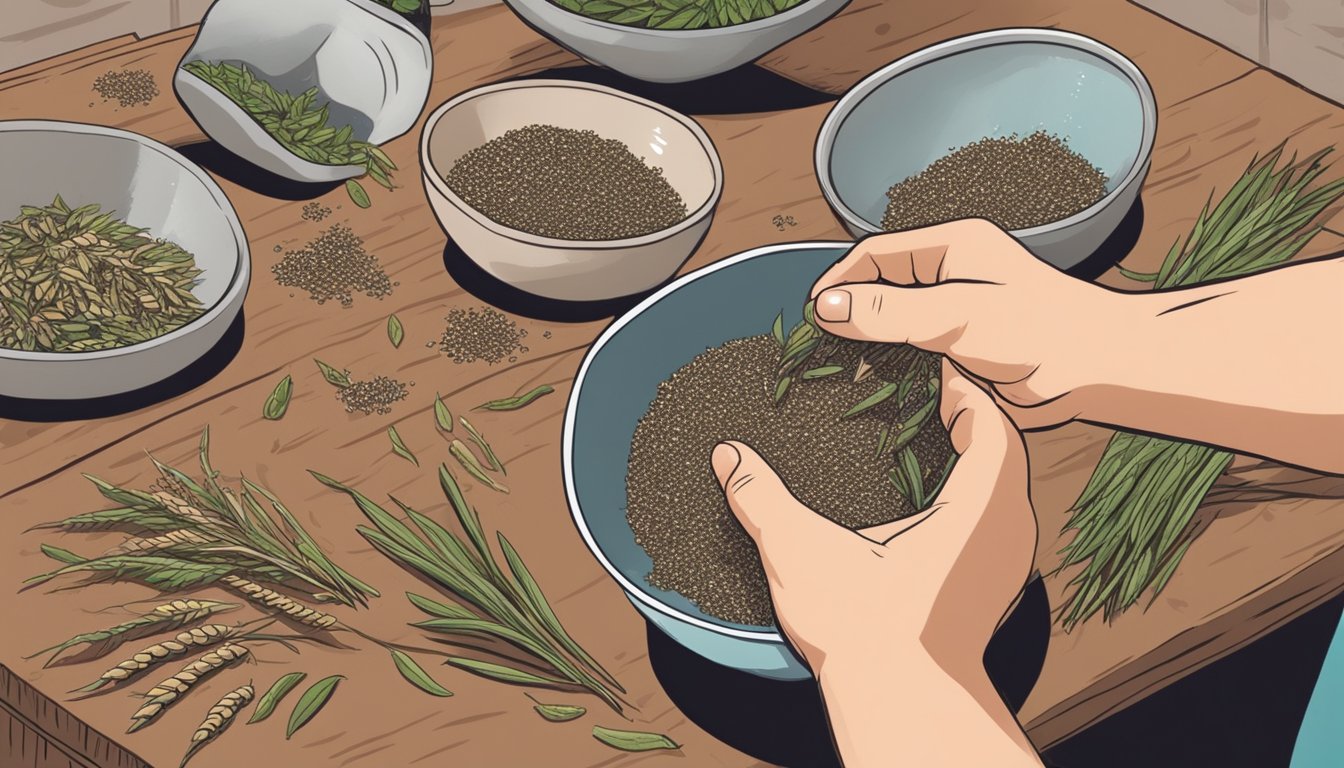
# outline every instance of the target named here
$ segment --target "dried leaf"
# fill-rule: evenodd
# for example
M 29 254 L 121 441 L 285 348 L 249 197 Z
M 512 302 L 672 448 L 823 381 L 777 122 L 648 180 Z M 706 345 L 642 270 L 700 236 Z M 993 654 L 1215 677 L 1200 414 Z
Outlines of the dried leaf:
M 656 750 L 672 750 L 681 749 L 679 745 L 664 735 L 646 732 L 612 729 L 599 726 L 593 726 L 593 736 L 603 743 L 616 749 L 627 751 L 638 752 Z
M 263 409 L 263 417 L 269 420 L 278 420 L 285 415 L 292 395 L 292 376 L 286 375 L 275 387 L 267 399 Z
M 583 716 L 587 711 L 586 707 L 575 705 L 544 704 L 528 693 L 527 697 L 534 702 L 534 710 L 545 719 L 552 722 L 567 722 Z
M 418 467 L 418 460 L 405 444 L 394 426 L 389 426 L 387 432 L 395 454 L 411 462 Z
M 546 385 L 542 385 L 520 396 L 489 401 L 476 408 L 495 411 L 506 411 L 519 409 L 529 404 L 538 398 L 554 391 L 552 387 Z
M 463 415 L 459 420 L 471 439 L 481 450 L 487 459 L 493 469 L 507 475 L 507 472 L 489 444 L 484 438 Z
M 417 663 L 409 656 L 401 651 L 394 649 L 390 650 L 395 665 L 403 677 L 418 688 L 432 695 L 440 697 L 451 697 L 453 693 L 438 683 Z
M 404 329 L 402 324 L 397 315 L 393 314 L 388 317 L 387 324 L 387 331 L 389 339 L 395 348 L 399 348 L 404 338 Z
M 306 690 L 297 703 L 290 716 L 286 731 L 287 739 L 304 726 L 325 706 L 333 695 L 338 684 L 346 678 L 341 675 L 332 675 L 321 680 L 314 684 Z
M 436 398 L 434 404 L 434 410 L 436 421 L 440 429 L 449 433 L 453 432 L 454 426 L 452 413 L 444 403 L 440 394 L 436 393 Z
M 270 716 L 284 697 L 306 678 L 306 673 L 300 672 L 294 672 L 285 675 L 278 679 L 259 700 L 247 724 L 253 724 L 264 720 Z
M 314 359 L 324 378 L 328 383 L 341 388 L 349 387 L 352 383 L 347 372 L 339 370 L 327 364 L 320 360 Z

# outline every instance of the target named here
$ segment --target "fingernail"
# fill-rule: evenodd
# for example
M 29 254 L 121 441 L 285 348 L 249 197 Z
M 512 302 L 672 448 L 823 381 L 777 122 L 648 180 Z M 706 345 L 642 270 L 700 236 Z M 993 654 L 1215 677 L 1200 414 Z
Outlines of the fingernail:
M 721 484 L 726 483 L 738 466 L 741 459 L 739 452 L 734 446 L 728 443 L 718 443 L 712 451 L 711 464 L 714 471 Z
M 848 291 L 840 289 L 828 289 L 821 294 L 816 305 L 816 314 L 822 321 L 837 323 L 849 321 L 851 313 L 851 296 Z

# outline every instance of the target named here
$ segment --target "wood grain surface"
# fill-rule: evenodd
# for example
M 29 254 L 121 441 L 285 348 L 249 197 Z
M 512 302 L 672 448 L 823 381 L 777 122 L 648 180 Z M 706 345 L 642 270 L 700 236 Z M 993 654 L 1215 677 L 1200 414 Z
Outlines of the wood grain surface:
M 226 368 L 192 390 L 120 416 L 42 422 L 15 411 L 0 419 L 0 540 L 13 543 L 0 564 L 0 584 L 14 585 L 51 564 L 37 549 L 44 540 L 88 554 L 110 546 L 111 537 L 40 535 L 26 530 L 37 523 L 100 506 L 82 471 L 141 487 L 154 477 L 147 456 L 189 465 L 202 427 L 213 430 L 214 464 L 231 480 L 242 473 L 279 493 L 338 561 L 385 593 L 365 611 L 336 611 L 341 619 L 386 640 L 423 644 L 401 592 L 416 585 L 356 535 L 357 509 L 307 476 L 310 468 L 356 485 L 377 499 L 390 492 L 441 520 L 446 514 L 431 468 L 449 457 L 429 407 L 437 390 L 456 412 L 545 383 L 558 390 L 525 409 L 473 418 L 510 468 L 511 495 L 466 486 L 488 527 L 504 529 L 528 561 L 568 627 L 625 684 L 638 708 L 633 727 L 585 696 L 567 697 L 592 709 L 578 723 L 550 724 L 535 716 L 520 690 L 430 665 L 456 696 L 440 700 L 418 693 L 398 677 L 386 652 L 354 637 L 343 650 L 305 647 L 298 657 L 275 645 L 258 646 L 256 664 L 207 682 L 153 727 L 124 735 L 135 702 L 120 693 L 70 703 L 66 692 L 97 675 L 96 663 L 47 669 L 23 656 L 71 634 L 121 621 L 153 592 L 126 583 L 69 591 L 0 589 L 0 615 L 21 618 L 0 635 L 0 720 L 24 766 L 176 766 L 195 726 L 215 699 L 249 677 L 262 689 L 289 670 L 349 677 L 326 711 L 287 742 L 280 713 L 262 724 L 236 727 L 192 761 L 197 768 L 251 765 L 337 766 L 512 765 L 621 766 L 666 761 L 698 766 L 761 766 L 691 724 L 663 694 L 646 659 L 645 625 L 589 554 L 568 519 L 558 469 L 562 407 L 581 357 L 607 321 L 560 323 L 514 316 L 528 332 L 529 352 L 512 365 L 455 364 L 430 347 L 449 307 L 480 304 L 445 271 L 443 238 L 416 180 L 418 127 L 385 148 L 401 169 L 397 191 L 372 190 L 373 208 L 356 210 L 339 188 L 320 198 L 336 212 L 320 225 L 301 219 L 302 200 L 276 199 L 220 178 L 246 226 L 254 267 L 242 347 Z M 837 18 L 764 58 L 764 68 L 827 93 L 838 93 L 880 65 L 939 39 L 1002 26 L 1053 26 L 1099 37 L 1132 58 L 1151 79 L 1161 105 L 1157 144 L 1144 194 L 1144 223 L 1127 266 L 1150 268 L 1189 227 L 1210 190 L 1226 190 L 1252 156 L 1284 140 L 1305 152 L 1344 139 L 1344 111 L 1129 2 L 901 3 L 858 0 Z M 1053 635 L 1044 672 L 1022 716 L 1036 744 L 1046 747 L 1236 648 L 1344 589 L 1342 482 L 1249 462 L 1231 474 L 1203 512 L 1210 525 L 1153 608 Z M 815 182 L 810 149 L 828 103 L 801 109 L 698 117 L 720 151 L 726 173 L 724 196 L 707 239 L 686 270 L 763 243 L 845 237 Z M 204 140 L 166 86 L 194 31 L 188 28 L 140 41 L 116 39 L 0 75 L 0 118 L 63 118 L 124 127 L 179 146 Z M 429 107 L 481 83 L 582 63 L 497 7 L 435 19 L 435 75 Z M 274 282 L 269 269 L 281 251 L 304 243 L 333 221 L 349 223 L 399 285 L 384 301 L 357 297 L 350 309 L 317 305 Z M 1030 436 L 1034 497 L 1041 523 L 1040 568 L 1053 570 L 1065 511 L 1089 476 L 1109 433 L 1084 424 Z M 314 356 L 351 371 L 356 378 L 381 373 L 416 384 L 389 416 L 347 416 L 311 361 Z M 93 98 L 91 81 L 104 71 L 129 66 L 152 70 L 164 92 L 148 106 L 122 109 Z M 598 744 L 588 733 L 593 723 L 661 731 L 685 745 L 679 753 L 627 755 Z M 262 420 L 260 408 L 275 382 L 292 374 L 295 397 L 283 421 Z M 393 423 L 424 469 L 392 455 L 385 433 Z M 1310 253 L 1344 250 L 1338 213 Z M 395 310 L 407 330 L 400 350 L 387 343 L 384 322 Z M 1056 605 L 1068 573 L 1046 582 Z M 1114 270 L 1102 281 L 1128 287 Z

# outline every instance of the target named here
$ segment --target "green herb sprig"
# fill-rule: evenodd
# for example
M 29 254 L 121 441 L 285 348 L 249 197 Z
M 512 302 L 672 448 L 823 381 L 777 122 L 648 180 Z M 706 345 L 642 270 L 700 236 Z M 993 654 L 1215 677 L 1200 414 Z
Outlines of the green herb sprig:
M 182 68 L 213 87 L 240 107 L 285 148 L 300 158 L 322 165 L 353 165 L 365 167 L 365 175 L 390 191 L 394 187 L 390 176 L 398 167 L 377 145 L 353 138 L 353 126 L 335 127 L 329 124 L 329 104 L 317 105 L 319 90 L 313 87 L 296 96 L 279 90 L 253 73 L 246 65 L 197 60 L 185 63 Z M 367 193 L 357 181 L 350 179 L 345 184 L 351 198 L 360 208 L 367 208 L 370 203 Z
M 622 25 L 665 30 L 689 30 L 732 26 L 768 18 L 798 5 L 808 0 L 550 0 L 554 5 L 591 18 Z
M 440 485 L 465 535 L 465 539 L 394 498 L 409 525 L 356 490 L 322 474 L 312 473 L 320 482 L 351 497 L 373 527 L 360 526 L 357 531 L 389 559 L 432 584 L 454 602 L 447 602 L 409 593 L 407 598 L 430 618 L 414 626 L 458 642 L 483 638 L 504 642 L 526 653 L 535 663 L 552 671 L 541 675 L 494 662 L 451 656 L 446 663 L 501 682 L 563 688 L 572 686 L 590 690 L 618 712 L 623 709 L 618 695 L 625 690 L 566 632 L 523 560 L 502 532 L 496 536 L 503 562 L 489 545 L 478 515 L 468 504 L 458 484 L 446 465 L 439 465 Z
M 1072 589 L 1059 615 L 1066 630 L 1101 612 L 1108 621 L 1136 603 L 1146 590 L 1155 598 L 1169 582 L 1197 531 L 1190 524 L 1200 503 L 1232 460 L 1230 453 L 1205 446 L 1119 432 L 1111 438 L 1089 482 L 1072 508 L 1064 531 L 1077 533 L 1063 549 L 1060 569 L 1083 565 L 1070 582 Z M 1282 145 L 1262 158 L 1254 158 L 1244 174 L 1215 206 L 1211 195 L 1183 244 L 1177 240 L 1156 273 L 1140 273 L 1121 268 L 1124 275 L 1163 290 L 1247 275 L 1291 260 L 1321 229 L 1312 223 L 1344 194 L 1344 179 L 1312 188 L 1326 168 L 1321 161 L 1332 149 L 1324 149 L 1299 162 L 1294 156 L 1281 168 Z

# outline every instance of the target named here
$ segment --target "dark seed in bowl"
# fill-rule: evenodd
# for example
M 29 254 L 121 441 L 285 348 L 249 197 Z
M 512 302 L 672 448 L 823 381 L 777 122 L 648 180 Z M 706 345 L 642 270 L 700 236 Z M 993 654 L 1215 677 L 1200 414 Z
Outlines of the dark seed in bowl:
M 985 218 L 1010 231 L 1057 222 L 1086 208 L 1105 196 L 1106 174 L 1056 136 L 1039 130 L 1025 137 L 986 138 L 951 151 L 921 172 L 891 187 L 887 193 L 889 202 L 881 223 L 883 230 L 892 231 L 916 228 L 964 218 Z
M 567 129 L 546 125 L 531 125 L 510 131 L 461 156 L 444 178 L 449 188 L 471 206 L 497 223 L 535 235 L 568 240 L 612 240 L 641 236 L 674 226 L 687 216 L 687 208 L 679 193 L 669 184 L 660 168 L 649 166 L 621 141 L 601 138 L 595 131 Z
M 627 467 L 627 518 L 638 544 L 648 553 L 654 565 L 647 579 L 653 586 L 681 593 L 708 614 L 740 624 L 769 625 L 774 619 L 767 584 L 755 545 L 733 516 L 709 464 L 714 445 L 725 440 L 740 440 L 761 453 L 800 500 L 824 516 L 852 529 L 870 526 L 907 516 L 915 511 L 887 477 L 893 459 L 878 456 L 879 430 L 899 412 L 895 397 L 850 419 L 841 415 L 882 388 L 885 381 L 896 381 L 919 359 L 879 364 L 872 375 L 856 383 L 851 375 L 835 375 L 799 383 L 779 404 L 774 398 L 781 349 L 770 335 L 733 340 L 700 355 L 659 385 L 655 399 L 636 428 Z M 909 444 L 924 468 L 944 468 L 952 451 L 946 432 L 936 417 Z M 853 371 L 862 344 L 843 340 L 831 361 Z

